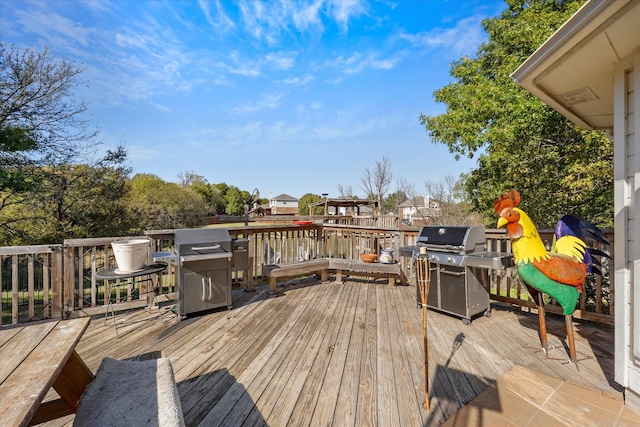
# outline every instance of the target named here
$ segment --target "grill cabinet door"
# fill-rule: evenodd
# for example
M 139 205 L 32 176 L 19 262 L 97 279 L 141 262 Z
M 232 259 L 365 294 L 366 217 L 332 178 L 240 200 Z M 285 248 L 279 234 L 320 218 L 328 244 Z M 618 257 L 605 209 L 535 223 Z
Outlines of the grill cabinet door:
M 204 260 L 185 263 L 182 268 L 184 272 L 184 280 L 182 284 L 182 295 L 184 310 L 183 315 L 225 306 L 231 307 L 231 258 L 219 258 L 219 259 L 204 261 Z

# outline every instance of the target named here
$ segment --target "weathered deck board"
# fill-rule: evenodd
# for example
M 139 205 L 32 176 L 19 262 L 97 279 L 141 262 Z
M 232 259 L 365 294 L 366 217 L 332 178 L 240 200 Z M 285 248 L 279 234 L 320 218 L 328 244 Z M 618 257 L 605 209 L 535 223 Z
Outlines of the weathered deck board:
M 172 362 L 187 426 L 288 426 L 334 425 L 339 426 L 402 425 L 438 426 L 515 365 L 520 365 L 615 398 L 621 399 L 621 391 L 613 381 L 613 328 L 585 322 L 576 323 L 576 341 L 580 369 L 566 363 L 564 318 L 548 315 L 549 343 L 555 346 L 547 359 L 539 350 L 537 316 L 494 303 L 491 318 L 480 316 L 467 326 L 458 318 L 428 310 L 430 411 L 425 409 L 422 325 L 422 310 L 416 309 L 415 290 L 412 286 L 389 287 L 385 281 L 348 281 L 343 284 L 308 279 L 278 287 L 284 292 L 269 296 L 265 285 L 252 293 L 234 293 L 234 309 L 218 311 L 180 321 L 168 311 L 164 316 L 164 323 L 156 319 L 147 320 L 152 312 L 141 310 L 118 315 L 120 338 L 116 338 L 112 324 L 98 317 L 94 319 L 76 349 L 94 372 L 104 357 L 124 358 L 162 349 Z M 71 425 L 73 416 L 47 424 L 51 426 Z

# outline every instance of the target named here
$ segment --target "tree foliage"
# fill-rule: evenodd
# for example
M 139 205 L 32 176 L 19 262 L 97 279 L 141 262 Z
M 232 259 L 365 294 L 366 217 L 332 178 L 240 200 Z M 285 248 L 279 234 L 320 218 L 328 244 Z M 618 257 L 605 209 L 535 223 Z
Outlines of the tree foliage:
M 324 211 L 324 206 L 316 206 L 311 214 L 309 211 L 309 205 L 323 201 L 322 196 L 311 193 L 305 193 L 300 199 L 298 205 L 298 215 L 323 215 Z
M 185 172 L 178 175 L 179 181 L 182 186 L 189 188 L 201 196 L 207 208 L 206 215 L 215 215 L 225 212 L 225 203 L 220 192 L 216 186 L 209 184 L 206 178 L 193 172 Z
M 49 54 L 48 46 L 39 51 L 29 48 L 21 51 L 0 41 L 0 128 L 4 136 L 9 132 L 18 132 L 27 139 L 28 144 L 13 152 L 15 164 L 44 165 L 69 164 L 80 155 L 95 147 L 97 131 L 91 128 L 90 123 L 83 114 L 87 111 L 87 101 L 74 98 L 73 89 L 77 84 L 77 78 L 85 69 L 67 60 L 56 58 Z M 18 156 L 26 151 L 29 156 Z
M 75 98 L 73 91 L 78 82 L 77 77 L 85 70 L 64 59 L 58 59 L 50 55 L 47 46 L 40 51 L 32 49 L 19 50 L 0 41 L 0 226 L 3 244 L 23 244 L 57 242 L 70 237 L 102 236 L 110 232 L 118 232 L 128 225 L 128 216 L 119 216 L 124 210 L 119 200 L 125 190 L 128 170 L 121 166 L 126 159 L 126 151 L 120 146 L 97 155 L 100 144 L 96 139 L 97 131 L 91 129 L 89 121 L 85 117 L 87 102 Z
M 203 200 L 197 193 L 190 189 L 174 183 L 168 183 L 153 174 L 136 174 L 131 180 L 131 190 L 127 196 L 128 204 L 134 216 L 138 229 L 132 231 L 137 232 L 150 229 L 183 228 L 201 226 L 206 215 L 206 208 Z
M 602 132 L 582 130 L 513 82 L 509 75 L 583 4 L 583 0 L 550 1 L 546 0 L 508 0 L 506 9 L 500 16 L 484 20 L 482 25 L 490 38 L 479 47 L 476 58 L 464 57 L 452 64 L 450 72 L 454 82 L 434 92 L 435 100 L 446 105 L 446 113 L 436 116 L 420 115 L 420 119 L 434 143 L 445 144 L 456 157 L 479 155 L 478 166 L 465 180 L 463 196 L 472 209 L 482 213 L 487 225 L 495 225 L 492 201 L 505 190 L 516 188 L 522 193 L 522 206 L 541 228 L 553 226 L 560 215 L 571 213 L 592 221 L 600 226 L 611 226 L 613 215 L 613 145 Z
M 9 245 L 59 243 L 68 238 L 82 238 L 120 235 L 126 233 L 132 226 L 128 206 L 121 196 L 129 191 L 128 168 L 111 166 L 111 162 L 106 161 L 100 164 L 59 165 L 33 168 L 29 175 L 37 178 L 37 185 L 28 191 L 20 193 L 1 192 L 3 207 L 0 211 L 0 222 L 3 238 L 0 244 Z
M 225 213 L 228 215 L 243 215 L 245 211 L 245 204 L 250 208 L 253 202 L 253 198 L 249 192 L 245 190 L 241 190 L 235 186 L 229 186 L 223 197 L 223 200 L 225 204 Z

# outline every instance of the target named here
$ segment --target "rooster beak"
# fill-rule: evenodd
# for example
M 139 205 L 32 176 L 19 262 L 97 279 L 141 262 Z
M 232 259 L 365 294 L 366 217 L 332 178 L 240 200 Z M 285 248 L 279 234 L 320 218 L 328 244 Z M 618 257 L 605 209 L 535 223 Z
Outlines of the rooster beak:
M 497 228 L 501 228 L 505 226 L 508 222 L 504 217 L 500 217 L 498 220 L 497 224 Z

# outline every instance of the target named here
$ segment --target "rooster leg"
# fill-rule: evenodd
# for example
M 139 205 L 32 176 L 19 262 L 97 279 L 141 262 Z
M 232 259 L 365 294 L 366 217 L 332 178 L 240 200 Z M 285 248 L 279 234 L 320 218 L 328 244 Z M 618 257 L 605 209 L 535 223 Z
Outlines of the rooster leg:
M 578 369 L 576 354 L 574 334 L 573 330 L 572 319 L 572 315 L 565 315 L 565 320 L 567 332 L 567 337 L 569 349 L 569 354 L 571 361 L 575 364 L 577 369 Z
M 546 323 L 544 309 L 543 295 L 542 292 L 537 292 L 537 305 L 540 329 L 540 336 L 542 347 L 544 351 L 547 358 L 548 358 L 548 349 L 547 336 Z

